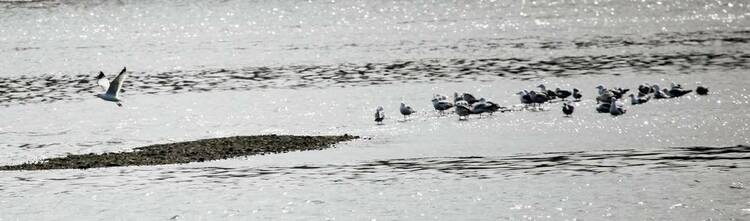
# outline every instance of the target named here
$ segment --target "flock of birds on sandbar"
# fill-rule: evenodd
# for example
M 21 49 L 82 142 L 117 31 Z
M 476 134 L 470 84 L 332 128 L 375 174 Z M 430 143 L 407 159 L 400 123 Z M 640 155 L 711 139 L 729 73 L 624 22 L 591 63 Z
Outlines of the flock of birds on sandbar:
M 445 115 L 448 110 L 453 109 L 459 120 L 468 120 L 469 116 L 487 114 L 491 115 L 496 112 L 504 112 L 516 110 L 507 107 L 501 106 L 484 98 L 477 99 L 474 95 L 467 93 L 458 94 L 454 91 L 453 101 L 449 101 L 447 97 L 436 93 L 432 100 L 433 108 L 441 115 Z M 521 110 L 538 110 L 545 104 L 555 102 L 559 99 L 563 102 L 562 111 L 565 116 L 570 117 L 575 109 L 568 98 L 572 97 L 574 102 L 581 101 L 583 96 L 577 88 L 573 88 L 572 91 L 560 89 L 548 90 L 544 83 L 537 86 L 541 91 L 523 90 L 518 92 L 519 100 L 523 106 Z M 672 82 L 670 89 L 660 88 L 658 84 L 652 84 L 645 83 L 638 86 L 636 94 L 632 92 L 629 96 L 632 106 L 646 103 L 652 99 L 663 99 L 676 98 L 693 92 L 693 90 L 683 89 L 682 85 Z M 597 104 L 596 111 L 600 113 L 608 113 L 614 116 L 625 114 L 626 110 L 619 102 L 631 89 L 617 88 L 609 89 L 602 85 L 595 86 L 599 94 L 594 98 Z M 97 78 L 97 83 L 104 91 L 104 93 L 94 95 L 106 101 L 115 102 L 118 106 L 122 106 L 122 101 L 119 97 L 123 82 L 127 75 L 125 66 L 113 80 L 109 81 L 101 70 Z M 405 120 L 416 111 L 405 103 L 401 102 L 399 111 Z M 383 106 L 377 106 L 375 114 L 375 123 L 382 124 L 386 117 Z M 708 95 L 708 87 L 698 86 L 694 91 L 700 95 Z
M 454 93 L 453 101 L 449 101 L 447 97 L 436 93 L 432 100 L 433 107 L 441 116 L 452 108 L 460 120 L 467 120 L 472 115 L 477 115 L 481 118 L 482 114 L 492 114 L 499 111 L 503 112 L 516 110 L 496 104 L 484 98 L 477 99 L 474 95 L 467 93 Z M 543 83 L 537 86 L 541 91 L 525 90 L 517 92 L 522 106 L 521 110 L 541 110 L 545 104 L 562 101 L 562 112 L 566 117 L 570 117 L 575 109 L 571 102 L 580 102 L 583 96 L 579 89 L 565 90 L 558 88 L 549 91 Z M 652 99 L 663 99 L 676 98 L 693 92 L 693 90 L 683 89 L 682 85 L 672 82 L 670 89 L 662 88 L 657 84 L 651 84 L 645 83 L 638 86 L 637 93 L 632 93 L 628 95 L 631 105 L 638 105 L 646 103 Z M 608 113 L 614 116 L 624 115 L 627 111 L 619 102 L 631 89 L 617 88 L 609 89 L 601 84 L 596 87 L 598 93 L 595 99 L 597 105 L 595 110 L 599 113 Z M 405 120 L 416 111 L 402 101 L 399 110 Z M 382 124 L 386 117 L 383 106 L 377 106 L 374 119 L 377 124 Z M 709 90 L 703 86 L 697 86 L 695 92 L 699 95 L 707 95 Z M 573 100 L 568 100 L 571 96 Z

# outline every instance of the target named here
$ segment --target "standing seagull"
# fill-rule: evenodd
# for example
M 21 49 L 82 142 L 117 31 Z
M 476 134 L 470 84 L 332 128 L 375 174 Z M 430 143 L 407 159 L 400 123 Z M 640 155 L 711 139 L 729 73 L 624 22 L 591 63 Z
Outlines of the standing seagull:
M 464 101 L 460 101 L 456 103 L 455 110 L 456 114 L 459 116 L 459 120 L 467 120 L 469 115 L 472 114 L 472 111 L 470 107 L 469 106 L 468 102 Z
M 530 96 L 528 91 L 527 90 L 523 90 L 515 94 L 519 95 L 520 100 L 522 104 L 523 104 L 527 109 L 530 104 L 533 104 L 533 102 Z
M 571 115 L 574 111 L 574 106 L 570 105 L 567 101 L 566 103 L 563 103 L 562 110 L 562 112 L 567 116 L 565 117 L 570 117 Z
M 530 97 L 533 102 L 539 105 L 541 105 L 546 102 L 550 100 L 550 98 L 544 94 L 541 93 L 541 91 L 538 95 L 535 91 L 532 91 L 528 93 Z
M 402 102 L 400 106 L 400 112 L 404 117 L 405 120 L 409 114 L 410 115 L 416 112 L 411 107 L 406 105 Z
M 122 87 L 122 83 L 127 75 L 126 72 L 125 66 L 120 73 L 110 82 L 107 81 L 102 72 L 99 74 L 97 82 L 101 88 L 107 88 L 105 93 L 94 95 L 104 100 L 109 101 L 116 102 L 117 106 L 122 106 L 121 100 L 119 98 L 119 93 Z
M 573 91 L 573 96 L 572 94 L 573 98 L 577 101 L 580 101 L 582 97 L 582 95 L 581 95 L 579 90 L 576 88 L 574 88 Z
M 375 117 L 375 121 L 377 124 L 381 124 L 385 117 L 384 108 L 382 106 L 378 106 L 376 110 Z

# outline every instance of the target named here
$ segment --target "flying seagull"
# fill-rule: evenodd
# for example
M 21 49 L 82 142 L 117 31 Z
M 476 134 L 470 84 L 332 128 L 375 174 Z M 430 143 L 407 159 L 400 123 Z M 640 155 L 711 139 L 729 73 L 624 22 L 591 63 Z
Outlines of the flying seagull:
M 107 80 L 102 72 L 99 74 L 97 82 L 101 88 L 106 88 L 106 92 L 102 94 L 98 94 L 94 96 L 96 96 L 104 100 L 114 102 L 119 106 L 122 106 L 121 100 L 119 98 L 119 94 L 121 90 L 123 81 L 127 75 L 125 66 L 120 73 L 110 82 L 107 82 Z

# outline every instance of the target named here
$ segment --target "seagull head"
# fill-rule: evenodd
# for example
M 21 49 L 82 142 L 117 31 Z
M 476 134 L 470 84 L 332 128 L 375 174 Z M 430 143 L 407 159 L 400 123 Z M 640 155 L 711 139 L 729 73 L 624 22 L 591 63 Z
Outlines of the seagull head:
M 539 84 L 537 87 L 543 90 L 546 90 L 546 86 L 543 84 Z
M 605 87 L 604 86 L 600 84 L 601 85 L 597 85 L 596 88 L 596 89 L 603 90 Z
M 575 92 L 579 92 L 580 91 L 576 88 L 573 88 L 574 93 Z
M 381 106 L 378 106 L 376 109 L 377 112 L 380 112 L 384 110 L 385 109 Z

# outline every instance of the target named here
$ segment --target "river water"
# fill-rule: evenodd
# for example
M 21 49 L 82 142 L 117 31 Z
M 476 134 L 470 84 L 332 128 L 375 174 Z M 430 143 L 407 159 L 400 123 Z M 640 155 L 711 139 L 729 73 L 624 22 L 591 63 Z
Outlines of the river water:
M 0 1 L 0 164 L 13 164 L 72 154 L 124 151 L 144 145 L 236 135 L 271 134 L 353 134 L 365 137 L 326 150 L 268 155 L 190 164 L 74 170 L 0 172 L 0 220 L 249 220 L 709 220 L 750 220 L 750 147 L 750 126 L 750 20 L 750 7 L 745 1 L 259 1 L 91 1 Z M 517 111 L 459 121 L 455 115 L 442 116 L 433 111 L 429 100 L 436 93 L 470 92 L 509 107 L 518 108 L 517 90 L 532 89 L 541 82 L 553 88 L 580 88 L 584 95 L 572 118 L 563 117 L 558 103 L 546 104 L 543 111 Z M 594 113 L 595 85 L 632 88 L 644 82 L 666 86 L 675 81 L 692 90 L 698 83 L 711 88 L 710 96 L 691 95 L 634 106 L 626 104 L 627 114 L 618 117 Z M 98 100 L 94 77 L 101 69 L 111 77 L 126 65 L 131 73 L 123 89 L 124 107 Z M 402 100 L 419 111 L 408 120 L 403 120 L 397 110 Z M 376 106 L 385 106 L 387 118 L 384 125 L 375 125 L 372 116 Z

